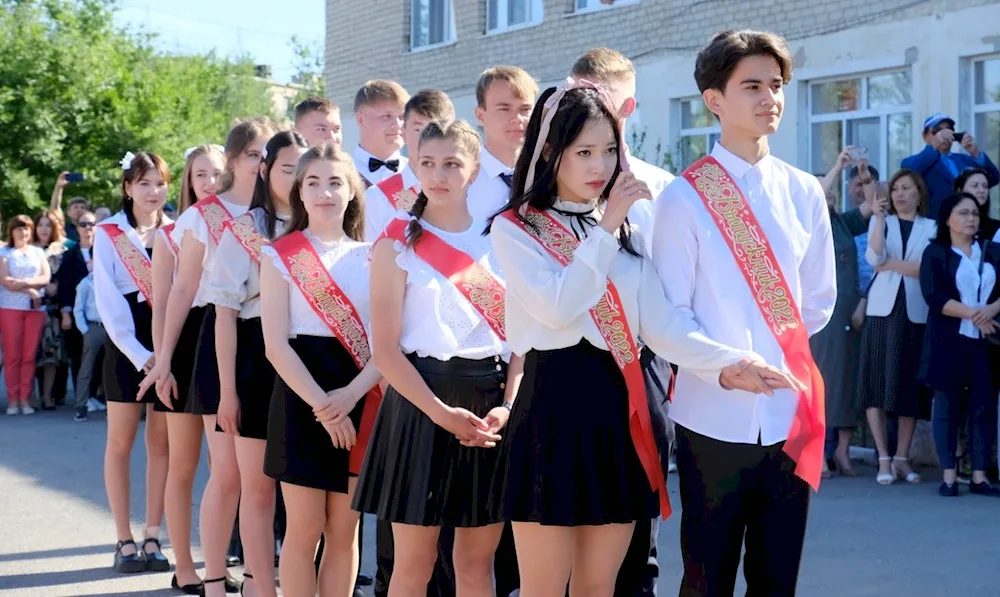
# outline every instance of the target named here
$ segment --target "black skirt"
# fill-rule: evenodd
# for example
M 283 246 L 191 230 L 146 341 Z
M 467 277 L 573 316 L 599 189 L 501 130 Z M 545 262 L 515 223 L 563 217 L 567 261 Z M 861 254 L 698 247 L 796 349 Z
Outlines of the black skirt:
M 280 377 L 276 375 L 268 422 L 264 469 L 265 474 L 281 482 L 333 492 L 347 494 L 349 476 L 349 450 L 335 448 L 326 430 L 316 419 L 311 406 L 297 395 Z M 299 336 L 288 341 L 320 387 L 326 392 L 347 386 L 360 373 L 350 352 L 334 337 Z M 357 430 L 360 424 L 365 398 L 361 399 L 349 415 Z
M 216 415 L 220 398 L 220 388 L 215 341 L 215 305 L 209 305 L 204 308 L 204 315 L 198 336 L 194 355 L 193 372 L 190 378 L 190 393 L 185 405 L 185 412 L 197 415 Z
M 160 409 L 167 410 L 157 400 L 155 386 L 147 391 L 141 400 L 137 401 L 136 398 L 140 384 L 145 375 L 142 371 L 137 371 L 134 365 L 109 337 L 105 345 L 105 357 L 103 365 L 103 378 L 106 401 L 135 404 L 139 403 L 154 404 Z M 124 295 L 132 315 L 135 332 L 135 336 L 139 343 L 148 350 L 153 351 L 152 330 L 152 313 L 149 302 L 138 302 L 139 291 Z
M 237 319 L 236 388 L 240 406 L 239 435 L 243 437 L 263 440 L 267 438 L 268 422 L 271 400 L 274 392 L 276 373 L 271 363 L 266 357 L 261 318 Z
M 478 527 L 500 522 L 500 518 L 490 515 L 488 505 L 499 448 L 472 448 L 461 446 L 455 436 L 434 423 L 419 409 L 390 386 L 378 413 L 352 505 L 356 510 L 376 514 L 380 520 L 421 526 Z M 455 358 L 445 361 L 408 355 L 410 360 L 432 391 L 447 405 L 464 408 L 481 417 L 503 403 L 507 367 L 500 357 L 478 360 Z
M 158 403 L 155 409 L 173 413 L 190 414 L 188 407 L 189 399 L 191 395 L 191 383 L 199 337 L 206 309 L 202 307 L 192 307 L 186 319 L 173 354 L 171 362 L 171 370 L 177 384 L 178 392 L 178 397 L 172 401 L 173 409 L 169 410 L 164 408 L 162 404 Z
M 574 346 L 556 350 L 529 351 L 525 358 L 525 370 L 507 429 L 493 486 L 491 508 L 499 519 L 557 526 L 603 525 L 652 518 L 658 514 L 657 495 L 651 489 L 630 435 L 628 396 L 625 379 L 610 353 L 584 340 Z

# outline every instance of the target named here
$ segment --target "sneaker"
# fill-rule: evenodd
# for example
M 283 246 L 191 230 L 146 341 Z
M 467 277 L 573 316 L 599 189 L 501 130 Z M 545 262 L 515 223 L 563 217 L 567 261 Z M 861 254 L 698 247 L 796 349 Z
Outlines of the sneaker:
M 29 405 L 23 405 L 20 410 L 22 415 L 30 415 L 35 414 L 35 409 L 34 409 Z
M 19 414 L 19 410 L 17 406 L 9 406 L 7 409 L 6 414 L 9 416 L 15 416 Z
M 996 497 L 1000 497 L 1000 488 L 995 487 L 987 481 L 979 483 L 971 482 L 969 485 L 969 493 Z
M 940 496 L 945 497 L 956 497 L 959 495 L 958 486 L 957 482 L 949 484 L 942 481 L 938 491 Z
M 76 412 L 74 417 L 74 421 L 81 422 L 88 420 L 88 414 L 86 409 L 81 409 Z

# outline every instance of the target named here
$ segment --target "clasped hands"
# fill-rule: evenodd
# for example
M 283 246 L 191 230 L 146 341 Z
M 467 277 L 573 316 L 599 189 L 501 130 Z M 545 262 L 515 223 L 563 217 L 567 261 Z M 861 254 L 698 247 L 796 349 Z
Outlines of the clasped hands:
M 988 336 L 996 333 L 1000 330 L 1000 326 L 995 319 L 1000 312 L 1000 300 L 979 309 L 973 309 L 968 318 L 972 321 L 984 336 Z
M 796 391 L 804 391 L 807 387 L 791 374 L 778 368 L 768 365 L 759 357 L 743 359 L 737 363 L 725 367 L 720 374 L 720 383 L 723 388 L 729 390 L 741 390 L 755 394 L 765 394 L 772 397 L 775 389 L 790 389 Z
M 364 395 L 347 386 L 327 392 L 313 409 L 316 420 L 321 423 L 330 437 L 335 448 L 349 450 L 357 444 L 357 431 L 349 416 L 351 412 Z
M 136 401 L 141 401 L 146 392 L 155 385 L 157 398 L 169 409 L 173 410 L 172 400 L 179 397 L 177 383 L 170 369 L 169 361 L 158 362 L 153 354 L 149 357 L 142 370 L 145 376 L 140 383 L 136 397 Z

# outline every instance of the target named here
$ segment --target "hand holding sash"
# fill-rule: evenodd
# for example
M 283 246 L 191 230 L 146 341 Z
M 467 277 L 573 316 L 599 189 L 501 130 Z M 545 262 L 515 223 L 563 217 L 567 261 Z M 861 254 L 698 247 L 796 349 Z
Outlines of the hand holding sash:
M 723 369 L 720 375 L 720 385 L 726 390 L 741 390 L 755 394 L 765 394 L 773 397 L 775 389 L 788 389 L 798 392 L 804 391 L 806 387 L 803 383 L 794 377 L 791 373 L 766 364 L 762 359 L 746 359 Z

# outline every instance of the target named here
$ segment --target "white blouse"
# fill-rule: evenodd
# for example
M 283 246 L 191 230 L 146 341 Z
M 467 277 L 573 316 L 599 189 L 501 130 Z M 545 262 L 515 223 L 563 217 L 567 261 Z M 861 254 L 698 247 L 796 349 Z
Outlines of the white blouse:
M 110 225 L 118 226 L 140 251 L 147 252 L 136 230 L 130 225 L 124 212 L 120 212 L 100 223 L 95 237 L 93 247 L 93 282 L 96 306 L 109 337 L 120 351 L 124 354 L 139 372 L 153 353 L 137 341 L 135 326 L 130 308 L 124 296 L 139 290 L 112 243 L 109 235 L 103 230 L 103 226 Z M 145 302 L 145 297 L 139 292 L 137 302 Z M 170 224 L 170 220 L 164 215 L 162 225 Z
M 979 265 L 984 256 L 979 243 L 972 243 L 972 257 L 967 255 L 958 248 L 953 246 L 952 250 L 961 257 L 956 273 L 956 284 L 962 304 L 978 310 L 985 307 L 996 283 L 996 272 L 994 266 L 989 263 L 983 263 L 982 277 L 979 273 Z M 982 338 L 981 333 L 974 323 L 968 319 L 962 319 L 959 328 L 959 334 L 974 339 Z
M 708 381 L 718 384 L 719 372 L 728 365 L 753 356 L 753 352 L 732 349 L 708 339 L 693 322 L 681 317 L 666 299 L 652 263 L 647 259 L 631 255 L 620 249 L 618 239 L 598 226 L 588 225 L 585 236 L 575 250 L 573 259 L 565 268 L 529 233 L 505 218 L 494 219 L 491 236 L 493 246 L 507 280 L 507 338 L 513 352 L 522 356 L 532 349 L 551 350 L 574 346 L 583 339 L 603 350 L 609 349 L 590 313 L 604 293 L 609 279 L 616 285 L 634 342 L 641 335 L 644 343 L 663 359 L 698 372 Z M 599 222 L 602 212 L 593 205 L 558 201 L 554 207 L 565 212 L 589 213 Z M 571 217 L 552 211 L 548 213 L 572 230 Z M 634 247 L 642 248 L 641 234 L 634 230 L 632 238 Z
M 211 303 L 210 288 L 211 273 L 215 263 L 216 245 L 200 212 L 196 207 L 192 206 L 184 211 L 179 217 L 174 228 L 171 233 L 171 238 L 180 250 L 186 232 L 190 231 L 193 238 L 205 246 L 202 265 L 203 270 L 193 306 L 201 307 Z M 249 206 L 236 204 L 219 198 L 220 202 L 233 218 L 239 217 L 247 211 Z
M 509 349 L 470 302 L 449 280 L 402 243 L 395 240 L 394 245 L 397 252 L 396 265 L 407 273 L 403 312 L 403 326 L 399 348 L 406 354 L 415 353 L 420 357 L 429 357 L 444 361 L 455 357 L 476 360 L 501 356 L 505 361 L 509 361 Z M 464 252 L 504 284 L 500 266 L 494 255 L 489 238 L 481 234 L 485 224 L 474 219 L 468 230 L 461 232 L 448 232 L 421 221 L 422 227 L 458 250 Z
M 228 228 L 224 233 L 216 250 L 216 263 L 210 275 L 208 298 L 215 305 L 239 311 L 239 319 L 251 319 L 260 317 L 260 270 L 258 265 Z M 251 211 L 257 232 L 267 238 L 267 212 L 260 207 Z M 280 216 L 276 221 L 275 236 L 282 234 L 286 223 Z
M 26 279 L 33 278 L 41 274 L 42 263 L 47 260 L 46 250 L 33 245 L 27 245 L 23 251 L 7 246 L 0 247 L 0 257 L 7 259 L 9 277 L 16 279 Z M 28 294 L 22 292 L 10 290 L 0 285 L 0 309 L 18 310 L 29 311 L 34 310 L 31 305 L 31 299 Z
M 319 255 L 322 262 L 340 289 L 353 304 L 370 338 L 369 259 L 370 244 L 351 241 L 326 243 L 306 231 L 305 234 Z M 262 249 L 262 259 L 270 258 L 274 266 L 289 284 L 289 308 L 290 314 L 289 337 L 308 336 L 333 337 L 333 333 L 314 311 L 292 279 L 287 269 L 275 250 L 269 246 Z
M 365 191 L 365 241 L 372 243 L 376 241 L 390 221 L 396 217 L 406 217 L 405 212 L 396 209 L 378 185 L 374 184 Z M 419 190 L 420 184 L 411 168 L 407 166 L 401 169 L 401 173 L 403 189 L 415 188 Z

